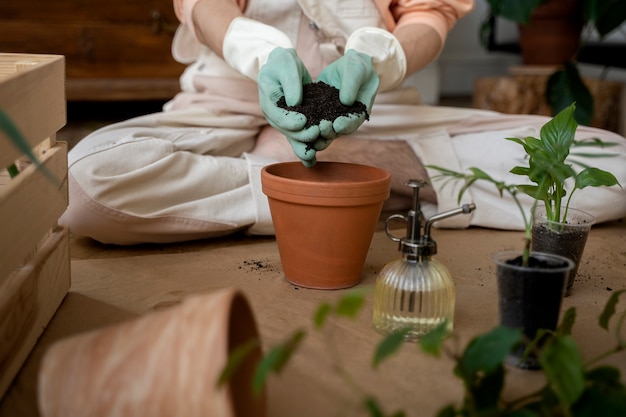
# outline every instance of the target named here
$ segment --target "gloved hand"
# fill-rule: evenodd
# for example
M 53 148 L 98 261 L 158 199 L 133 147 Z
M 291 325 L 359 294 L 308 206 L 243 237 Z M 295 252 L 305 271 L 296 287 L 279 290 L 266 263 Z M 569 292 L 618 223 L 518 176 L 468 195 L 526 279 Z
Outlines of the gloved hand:
M 261 108 L 269 123 L 286 136 L 297 154 L 305 164 L 315 163 L 315 148 L 322 148 L 323 143 L 313 144 L 307 151 L 307 145 L 315 142 L 319 136 L 319 126 L 314 126 L 304 129 L 306 118 L 302 113 L 287 111 L 277 106 L 276 102 L 284 95 L 287 106 L 300 105 L 302 98 L 302 85 L 312 82 L 310 75 L 298 57 L 289 38 L 279 30 L 273 27 L 245 17 L 238 17 L 232 21 L 224 39 L 222 52 L 226 62 L 242 74 L 257 82 L 259 87 L 259 97 Z
M 286 136 L 294 152 L 305 166 L 309 168 L 314 166 L 317 162 L 316 155 L 317 152 L 322 150 L 329 146 L 333 139 L 327 140 L 321 137 L 309 142 L 296 139 Z
M 353 133 L 366 119 L 371 111 L 373 103 L 379 87 L 379 78 L 373 67 L 371 56 L 351 49 L 346 51 L 343 56 L 323 69 L 317 80 L 333 86 L 339 90 L 341 103 L 347 106 L 353 105 L 355 101 L 361 101 L 366 107 L 367 113 L 349 115 L 339 117 L 333 121 L 331 126 L 320 126 L 321 136 L 327 140 L 331 140 L 340 135 L 347 135 Z
M 287 106 L 294 106 L 301 103 L 303 95 L 303 85 L 312 82 L 311 76 L 297 55 L 295 49 L 276 47 L 269 55 L 266 64 L 261 67 L 258 76 L 259 99 L 261 108 L 269 124 L 281 132 L 291 141 L 295 140 L 305 143 L 313 142 L 319 135 L 319 126 L 311 126 L 305 129 L 306 117 L 301 113 L 290 111 L 278 106 L 277 102 L 284 96 Z

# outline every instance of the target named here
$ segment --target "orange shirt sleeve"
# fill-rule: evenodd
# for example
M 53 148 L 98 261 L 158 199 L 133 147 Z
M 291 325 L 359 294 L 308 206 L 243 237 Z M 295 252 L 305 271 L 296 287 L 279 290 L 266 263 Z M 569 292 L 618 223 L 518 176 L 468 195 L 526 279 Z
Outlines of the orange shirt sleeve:
M 398 26 L 402 26 L 417 23 L 425 24 L 433 28 L 444 42 L 448 33 L 459 19 L 470 13 L 473 9 L 475 4 L 475 0 L 374 0 L 387 26 L 388 30 L 393 31 Z

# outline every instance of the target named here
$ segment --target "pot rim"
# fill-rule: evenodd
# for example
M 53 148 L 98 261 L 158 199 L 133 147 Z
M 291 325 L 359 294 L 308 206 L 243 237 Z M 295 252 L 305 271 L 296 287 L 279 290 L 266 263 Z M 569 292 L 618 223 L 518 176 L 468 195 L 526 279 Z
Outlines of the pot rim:
M 312 168 L 306 168 L 299 162 L 284 162 L 272 164 L 262 168 L 261 173 L 262 190 L 267 196 L 280 199 L 289 198 L 288 196 L 317 197 L 344 199 L 361 198 L 373 198 L 377 200 L 384 200 L 389 197 L 391 177 L 390 173 L 380 168 L 367 165 L 338 162 L 325 162 L 319 162 Z
M 559 221 L 549 220 L 545 217 L 545 203 L 537 205 L 533 214 L 535 223 L 539 222 L 548 224 L 552 226 L 557 226 L 561 227 L 565 226 L 569 228 L 591 228 L 596 222 L 595 216 L 581 209 L 571 207 L 567 208 L 568 214 L 574 215 L 578 215 L 582 223 L 563 223 Z M 565 206 L 561 206 L 561 210 L 565 210 Z
M 531 270 L 538 271 L 563 272 L 571 270 L 575 267 L 575 263 L 569 258 L 559 255 L 544 252 L 532 251 L 530 252 L 530 256 L 540 259 L 550 258 L 556 260 L 564 262 L 565 266 L 557 268 L 550 268 L 528 267 L 509 264 L 505 262 L 507 261 L 523 255 L 523 250 L 503 250 L 492 254 L 492 260 L 496 265 L 520 271 L 527 271 Z

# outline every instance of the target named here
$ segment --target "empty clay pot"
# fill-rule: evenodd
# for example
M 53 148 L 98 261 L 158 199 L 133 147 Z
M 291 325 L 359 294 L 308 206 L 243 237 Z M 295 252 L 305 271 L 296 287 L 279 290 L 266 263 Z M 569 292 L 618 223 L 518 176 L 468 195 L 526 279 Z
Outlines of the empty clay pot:
M 354 286 L 360 281 L 363 267 L 384 202 L 390 195 L 390 173 L 378 168 L 355 164 L 331 162 L 319 162 L 312 168 L 306 168 L 299 161 L 275 164 L 264 167 L 261 173 L 262 188 L 268 199 L 281 261 L 286 279 L 296 285 L 309 288 L 326 289 L 336 289 Z
M 251 308 L 242 294 L 232 288 L 190 297 L 177 306 L 104 328 L 66 338 L 51 346 L 44 356 L 39 374 L 38 387 L 38 403 L 42 417 L 167 416 L 227 417 L 266 416 L 265 394 L 257 395 L 252 392 L 252 377 L 262 354 L 260 348 L 252 352 L 226 385 L 217 387 L 217 382 L 231 352 L 244 343 L 259 337 Z

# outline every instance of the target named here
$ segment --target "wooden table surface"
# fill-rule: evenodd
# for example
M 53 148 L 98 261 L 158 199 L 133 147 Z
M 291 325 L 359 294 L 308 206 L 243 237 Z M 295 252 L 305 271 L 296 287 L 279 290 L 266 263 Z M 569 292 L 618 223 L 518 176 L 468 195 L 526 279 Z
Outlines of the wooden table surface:
M 239 288 L 250 300 L 265 349 L 285 339 L 291 331 L 303 326 L 312 328 L 312 315 L 320 302 L 337 300 L 346 290 L 324 291 L 294 287 L 283 278 L 275 239 L 234 236 L 222 239 L 171 245 L 147 245 L 129 248 L 101 245 L 89 240 L 74 239 L 72 243 L 72 285 L 68 294 L 0 405 L 0 416 L 37 416 L 36 383 L 38 369 L 42 356 L 50 345 L 60 339 L 172 306 L 188 295 L 229 287 Z M 461 400 L 462 385 L 452 374 L 453 362 L 447 358 L 436 359 L 421 353 L 415 344 L 406 343 L 398 354 L 376 369 L 371 368 L 372 353 L 382 337 L 371 328 L 372 300 L 371 294 L 357 320 L 334 320 L 325 332 L 312 331 L 297 354 L 281 375 L 270 379 L 268 390 L 268 415 L 274 417 L 355 415 L 367 415 L 357 404 L 362 397 L 332 370 L 333 363 L 339 362 L 365 392 L 375 395 L 388 413 L 403 409 L 410 416 L 434 416 L 443 405 Z M 522 248 L 522 233 L 473 228 L 464 230 L 432 230 L 440 252 L 435 257 L 447 266 L 455 280 L 457 292 L 454 339 L 464 346 L 473 337 L 498 325 L 496 277 L 491 255 L 500 250 Z M 579 315 L 572 335 L 579 343 L 585 360 L 601 352 L 612 343 L 612 336 L 597 327 L 597 320 L 611 292 L 626 287 L 626 220 L 593 226 L 571 296 L 564 299 L 562 310 L 575 305 Z M 378 272 L 386 263 L 401 256 L 396 245 L 381 230 L 374 237 L 358 288 L 372 289 Z M 536 372 L 507 368 L 506 391 L 513 396 L 542 384 L 542 375 Z M 619 367 L 626 378 L 626 351 L 606 361 Z

